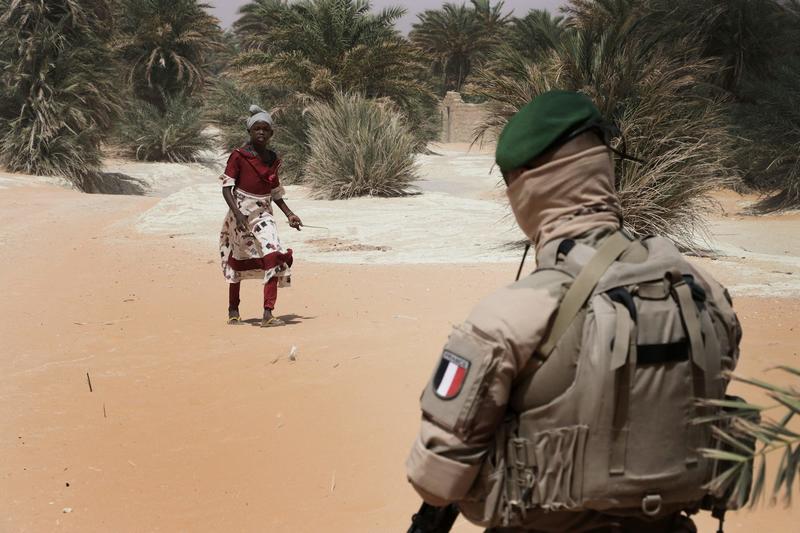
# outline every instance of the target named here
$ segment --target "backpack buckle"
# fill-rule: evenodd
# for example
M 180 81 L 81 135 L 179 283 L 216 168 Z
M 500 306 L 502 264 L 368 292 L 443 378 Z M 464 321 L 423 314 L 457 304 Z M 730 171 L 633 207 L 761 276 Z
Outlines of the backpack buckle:
M 655 516 L 661 511 L 662 503 L 662 499 L 660 495 L 656 494 L 646 495 L 642 500 L 641 507 L 643 513 L 648 516 Z

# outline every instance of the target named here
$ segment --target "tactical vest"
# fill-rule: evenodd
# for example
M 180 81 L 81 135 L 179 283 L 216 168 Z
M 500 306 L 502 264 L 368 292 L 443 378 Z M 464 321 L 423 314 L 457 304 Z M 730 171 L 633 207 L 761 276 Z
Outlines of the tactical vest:
M 658 236 L 635 242 L 616 232 L 597 249 L 571 241 L 549 243 L 542 252 L 537 270 L 556 270 L 563 275 L 562 281 L 569 286 L 545 338 L 528 368 L 539 367 L 536 372 L 523 370 L 514 384 L 507 421 L 502 427 L 473 495 L 483 492 L 476 500 L 460 503 L 461 510 L 470 520 L 492 526 L 531 527 L 544 512 L 591 510 L 622 515 L 662 516 L 695 506 L 708 494 L 703 486 L 712 479 L 716 465 L 697 450 L 714 446 L 710 425 L 692 423 L 708 408 L 697 406 L 697 399 L 723 399 L 726 383 L 720 371 L 722 352 L 719 323 L 724 317 L 693 274 L 694 270 L 670 242 Z M 637 246 L 641 261 L 616 261 L 621 255 Z M 548 253 L 554 260 L 542 264 Z

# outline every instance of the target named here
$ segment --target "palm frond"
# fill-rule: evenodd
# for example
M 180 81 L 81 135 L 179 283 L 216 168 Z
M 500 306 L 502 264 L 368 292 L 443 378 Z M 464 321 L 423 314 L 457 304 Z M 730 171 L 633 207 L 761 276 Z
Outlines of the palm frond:
M 705 401 L 701 405 L 725 408 L 716 415 L 706 419 L 715 423 L 714 434 L 722 445 L 714 449 L 703 450 L 704 455 L 721 463 L 717 475 L 710 485 L 712 489 L 728 493 L 734 504 L 740 506 L 749 501 L 751 506 L 757 505 L 765 494 L 767 468 L 766 457 L 776 451 L 781 453 L 770 494 L 773 503 L 780 495 L 786 504 L 791 502 L 795 481 L 800 473 L 800 434 L 789 426 L 800 412 L 800 388 L 793 385 L 780 385 L 766 380 L 733 376 L 734 380 L 753 386 L 775 402 L 772 406 L 760 407 L 741 401 Z M 800 377 L 800 369 L 789 366 L 781 366 L 776 368 L 795 379 Z M 770 418 L 765 415 L 774 410 L 784 413 L 779 419 Z M 760 412 L 761 416 L 754 416 L 753 412 Z
M 665 50 L 658 37 L 644 38 L 641 31 L 649 19 L 639 14 L 632 2 L 625 0 L 609 0 L 602 2 L 573 2 L 558 44 L 534 62 L 518 50 L 505 46 L 488 62 L 478 70 L 468 86 L 469 91 L 488 102 L 489 113 L 476 132 L 476 141 L 500 132 L 511 115 L 537 95 L 554 88 L 581 91 L 593 99 L 603 115 L 613 120 L 623 133 L 614 143 L 625 141 L 625 150 L 644 160 L 644 165 L 622 160 L 617 167 L 618 187 L 626 225 L 634 234 L 665 233 L 684 248 L 693 249 L 705 235 L 704 214 L 711 203 L 709 192 L 739 179 L 730 157 L 733 142 L 723 110 L 724 97 L 709 87 L 708 80 L 715 72 L 716 62 L 701 58 L 688 42 L 676 49 Z M 594 24 L 598 17 L 604 24 Z
M 208 5 L 194 0 L 119 0 L 116 8 L 119 25 L 114 44 L 117 55 L 128 68 L 128 76 L 134 96 L 155 105 L 165 112 L 165 100 L 184 94 L 191 95 L 201 90 L 209 74 L 210 62 L 214 53 L 223 47 L 223 36 L 218 20 L 206 12 Z

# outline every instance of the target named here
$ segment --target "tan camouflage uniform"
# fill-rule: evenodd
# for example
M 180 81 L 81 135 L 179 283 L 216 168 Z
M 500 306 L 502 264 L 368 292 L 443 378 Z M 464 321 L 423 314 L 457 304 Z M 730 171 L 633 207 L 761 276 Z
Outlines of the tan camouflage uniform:
M 427 503 L 438 507 L 455 501 L 473 522 L 493 526 L 500 525 L 491 521 L 500 485 L 492 476 L 493 455 L 504 438 L 502 433 L 508 412 L 524 412 L 527 402 L 541 404 L 565 391 L 574 380 L 576 362 L 556 358 L 534 363 L 536 390 L 518 391 L 515 384 L 543 339 L 567 287 L 564 274 L 544 269 L 495 292 L 479 303 L 463 324 L 454 328 L 445 347 L 446 352 L 472 355 L 472 361 L 483 361 L 470 369 L 461 397 L 449 403 L 433 396 L 423 397 L 421 428 L 407 461 L 407 475 L 412 485 Z M 595 248 L 619 228 L 619 205 L 614 188 L 613 168 L 608 151 L 583 136 L 561 148 L 539 172 L 547 174 L 547 181 L 540 179 L 527 201 L 529 213 L 515 212 L 526 234 L 535 236 L 539 266 L 554 262 L 557 257 L 548 243 L 567 238 Z M 639 522 L 645 517 L 634 508 L 627 518 L 608 516 L 595 511 L 567 511 L 543 513 L 536 523 L 536 531 L 617 531 L 622 526 L 628 531 L 690 531 L 673 525 L 676 509 L 667 509 L 660 522 Z M 739 326 L 724 289 L 706 274 L 696 271 L 695 275 L 715 306 L 723 310 L 724 320 L 718 325 L 726 356 L 723 368 L 731 369 L 738 355 Z M 640 244 L 626 251 L 619 261 L 641 261 L 648 252 Z M 465 401 L 471 405 L 466 416 L 463 408 Z M 468 382 L 484 377 L 482 384 Z M 510 528 L 491 531 L 515 531 Z M 559 167 L 559 159 L 567 162 Z

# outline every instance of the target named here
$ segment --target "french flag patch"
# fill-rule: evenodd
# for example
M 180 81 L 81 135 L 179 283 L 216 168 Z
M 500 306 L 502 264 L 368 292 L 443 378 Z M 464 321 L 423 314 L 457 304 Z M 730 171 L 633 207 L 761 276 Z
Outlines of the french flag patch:
M 449 400 L 457 397 L 461 390 L 464 383 L 470 367 L 470 361 L 460 356 L 449 351 L 445 350 L 442 355 L 442 359 L 433 379 L 433 387 L 436 395 L 442 399 Z

